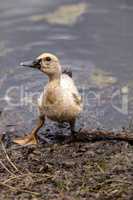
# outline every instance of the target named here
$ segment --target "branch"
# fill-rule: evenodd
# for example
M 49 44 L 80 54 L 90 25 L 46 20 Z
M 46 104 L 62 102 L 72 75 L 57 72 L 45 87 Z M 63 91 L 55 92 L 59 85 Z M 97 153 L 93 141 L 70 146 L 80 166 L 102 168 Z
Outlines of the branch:
M 128 131 L 115 132 L 111 131 L 99 130 L 91 130 L 86 128 L 82 128 L 79 133 L 78 135 L 77 133 L 76 140 L 81 141 L 87 142 L 88 141 L 103 140 L 120 140 L 129 142 L 133 141 L 133 133 Z

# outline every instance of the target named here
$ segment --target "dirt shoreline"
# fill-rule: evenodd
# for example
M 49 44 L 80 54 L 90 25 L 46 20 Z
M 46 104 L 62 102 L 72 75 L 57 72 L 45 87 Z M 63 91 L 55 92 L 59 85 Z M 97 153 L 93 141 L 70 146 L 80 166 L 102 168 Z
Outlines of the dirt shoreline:
M 109 141 L 81 142 L 72 142 L 68 144 L 42 144 L 34 146 L 21 147 L 13 144 L 6 147 L 6 143 L 2 142 L 0 149 L 0 199 L 8 200 L 12 199 L 19 200 L 27 199 L 28 200 L 43 200 L 41 199 L 50 200 L 79 200 L 112 199 L 133 199 L 133 149 L 132 145 L 126 142 L 122 141 L 111 140 Z

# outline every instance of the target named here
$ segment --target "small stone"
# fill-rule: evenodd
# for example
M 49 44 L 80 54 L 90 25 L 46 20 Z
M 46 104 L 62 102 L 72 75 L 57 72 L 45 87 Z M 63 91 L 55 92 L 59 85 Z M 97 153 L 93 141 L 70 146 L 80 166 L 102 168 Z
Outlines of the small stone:
M 75 164 L 75 162 L 73 161 L 65 161 L 62 163 L 64 167 L 70 168 L 74 166 Z

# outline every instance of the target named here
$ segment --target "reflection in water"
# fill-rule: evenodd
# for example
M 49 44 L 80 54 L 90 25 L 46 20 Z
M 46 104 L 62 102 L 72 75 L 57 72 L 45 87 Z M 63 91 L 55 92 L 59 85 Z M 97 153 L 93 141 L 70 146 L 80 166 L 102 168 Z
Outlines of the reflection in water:
M 84 98 L 85 104 L 85 108 L 79 123 L 90 127 L 99 126 L 105 126 L 108 128 L 117 128 L 128 125 L 128 120 L 132 117 L 133 113 L 132 104 L 133 106 L 132 82 L 133 66 L 132 68 L 133 58 L 132 54 L 133 50 L 132 39 L 133 26 L 131 26 L 133 17 L 132 7 L 132 1 L 122 1 L 118 0 L 114 1 L 106 0 L 96 1 L 88 0 L 90 1 L 68 0 L 40 0 L 36 1 L 34 0 L 26 1 L 28 0 L 19 1 L 15 0 L 11 1 L 8 0 L 4 1 L 0 0 L 1 5 L 0 20 L 1 33 L 0 36 L 0 79 L 5 81 L 0 81 L 0 110 L 4 110 L 1 117 L 0 123 L 1 125 L 13 123 L 19 124 L 27 124 L 26 128 L 32 125 L 32 120 L 36 114 L 34 114 L 35 107 L 31 109 L 28 98 L 25 94 L 40 92 L 46 81 L 46 77 L 39 72 L 29 69 L 27 70 L 19 67 L 19 62 L 34 58 L 44 51 L 56 53 L 60 58 L 62 65 L 72 67 L 74 78 Z M 10 96 L 13 101 L 20 102 L 20 88 L 23 88 L 24 94 L 21 100 L 25 100 L 27 104 L 19 105 L 11 110 L 8 101 Z M 14 91 L 13 96 L 7 95 L 9 87 L 19 87 Z M 123 112 L 122 105 L 124 105 L 123 99 L 128 103 L 128 112 Z M 128 86 L 128 94 L 123 97 L 122 88 Z
M 80 16 L 86 12 L 87 12 L 88 8 L 88 5 L 85 3 L 77 3 L 79 4 L 75 4 L 65 5 L 61 6 L 54 11 L 54 12 L 46 14 L 47 15 L 36 15 L 31 17 L 31 20 L 36 22 L 41 21 L 45 21 L 51 24 L 69 25 L 71 25 L 75 24 L 78 20 L 79 16 Z

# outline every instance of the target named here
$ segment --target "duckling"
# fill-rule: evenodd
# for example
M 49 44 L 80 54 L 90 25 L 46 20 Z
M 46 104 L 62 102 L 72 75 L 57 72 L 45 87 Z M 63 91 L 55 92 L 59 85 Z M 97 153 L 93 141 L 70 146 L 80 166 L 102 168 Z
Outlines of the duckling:
M 37 144 L 38 142 L 37 137 L 37 133 L 39 130 L 44 124 L 46 118 L 47 118 L 54 121 L 61 122 L 68 122 L 70 125 L 72 135 L 74 136 L 75 130 L 75 123 L 76 119 L 82 111 L 83 105 L 81 97 L 78 91 L 72 78 L 72 74 L 67 71 L 62 72 L 62 67 L 61 67 L 59 59 L 54 55 L 49 53 L 43 53 L 32 62 L 27 62 L 21 63 L 21 67 L 22 66 L 30 67 L 38 69 L 42 72 L 48 76 L 49 80 L 38 100 L 39 115 L 37 124 L 35 128 L 33 128 L 30 134 L 22 138 L 15 139 L 14 142 L 18 144 L 23 145 Z

